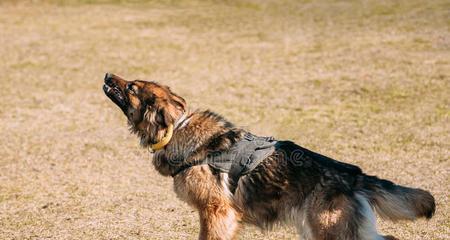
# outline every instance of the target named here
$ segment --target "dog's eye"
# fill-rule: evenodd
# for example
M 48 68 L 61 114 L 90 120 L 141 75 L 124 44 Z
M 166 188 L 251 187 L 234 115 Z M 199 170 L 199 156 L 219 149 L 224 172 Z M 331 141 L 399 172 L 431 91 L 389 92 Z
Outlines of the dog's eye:
M 126 87 L 127 91 L 132 92 L 130 93 L 136 94 L 136 88 L 133 83 L 127 83 Z

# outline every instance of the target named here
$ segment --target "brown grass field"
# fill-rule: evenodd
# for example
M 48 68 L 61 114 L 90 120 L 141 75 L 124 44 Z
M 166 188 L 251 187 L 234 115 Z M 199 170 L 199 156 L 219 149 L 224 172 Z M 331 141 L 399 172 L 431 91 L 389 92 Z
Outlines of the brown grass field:
M 359 165 L 368 173 L 393 180 L 397 183 L 431 190 L 437 201 L 437 214 L 429 221 L 393 223 L 379 220 L 380 232 L 406 239 L 450 239 L 450 4 L 448 0 L 424 1 L 413 0 L 315 1 L 149 1 L 21 1 L 1 0 L 0 8 L 0 239 L 195 239 L 198 232 L 197 213 L 177 198 L 172 190 L 172 180 L 158 175 L 152 166 L 150 153 L 139 147 L 137 138 L 129 134 L 124 115 L 102 94 L 103 73 L 110 71 L 129 79 L 155 80 L 168 85 L 187 100 L 191 107 L 211 109 L 257 134 L 292 140 L 308 148 L 343 161 Z M 293 228 L 282 227 L 266 234 L 251 226 L 246 226 L 241 232 L 241 239 L 295 239 Z

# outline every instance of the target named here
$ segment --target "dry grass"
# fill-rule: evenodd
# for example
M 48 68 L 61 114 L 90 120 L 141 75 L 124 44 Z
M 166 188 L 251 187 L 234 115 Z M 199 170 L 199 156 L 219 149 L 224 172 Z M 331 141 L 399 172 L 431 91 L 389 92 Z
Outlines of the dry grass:
M 194 239 L 198 230 L 197 214 L 177 199 L 172 191 L 171 179 L 159 176 L 152 168 L 149 154 L 138 147 L 138 139 L 128 134 L 125 118 L 102 93 L 101 86 L 104 72 L 110 71 L 128 78 L 154 79 L 167 84 L 189 101 L 192 106 L 212 109 L 256 133 L 291 139 L 304 146 L 341 160 L 361 165 L 366 172 L 398 182 L 431 190 L 437 199 L 437 215 L 430 221 L 392 223 L 380 221 L 380 231 L 406 239 L 450 239 L 449 173 L 450 127 L 450 45 L 448 1 L 256 1 L 165 1 L 161 3 L 138 1 L 55 1 L 4 1 L 0 6 L 0 174 L 0 239 Z M 282 228 L 264 235 L 252 227 L 244 227 L 242 239 L 294 239 L 294 230 Z

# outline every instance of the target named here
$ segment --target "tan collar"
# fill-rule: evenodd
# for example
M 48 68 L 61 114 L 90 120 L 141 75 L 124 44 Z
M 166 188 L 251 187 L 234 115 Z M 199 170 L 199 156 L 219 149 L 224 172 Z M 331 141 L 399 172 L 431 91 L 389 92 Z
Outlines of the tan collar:
M 188 113 L 186 112 L 184 112 L 182 116 L 176 121 L 174 125 L 169 125 L 167 129 L 166 134 L 159 142 L 151 145 L 150 148 L 153 152 L 154 152 L 163 148 L 169 143 L 172 137 L 174 129 L 183 128 L 189 122 Z
M 174 130 L 173 124 L 170 124 L 167 129 L 165 136 L 157 143 L 151 145 L 150 148 L 153 152 L 154 152 L 163 148 L 169 143 L 172 137 L 173 133 L 173 128 Z

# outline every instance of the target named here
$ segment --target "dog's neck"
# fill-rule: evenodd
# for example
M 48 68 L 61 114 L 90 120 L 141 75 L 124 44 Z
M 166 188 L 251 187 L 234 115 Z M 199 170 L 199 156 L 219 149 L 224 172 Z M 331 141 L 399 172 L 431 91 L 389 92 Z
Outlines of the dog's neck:
M 181 116 L 176 122 L 178 123 L 171 140 L 165 147 L 154 154 L 153 162 L 157 170 L 163 175 L 171 175 L 175 170 L 177 166 L 192 161 L 197 161 L 205 158 L 210 151 L 224 151 L 231 147 L 231 145 L 243 136 L 243 130 L 235 128 L 232 124 L 219 115 L 209 111 L 196 111 L 187 113 L 185 117 Z
M 155 152 L 163 149 L 170 141 L 172 137 L 174 129 L 175 130 L 180 129 L 184 127 L 188 124 L 189 120 L 187 111 L 185 111 L 176 121 L 174 124 L 170 124 L 167 129 L 166 132 L 165 136 L 157 143 L 150 145 L 149 147 L 152 152 Z

